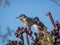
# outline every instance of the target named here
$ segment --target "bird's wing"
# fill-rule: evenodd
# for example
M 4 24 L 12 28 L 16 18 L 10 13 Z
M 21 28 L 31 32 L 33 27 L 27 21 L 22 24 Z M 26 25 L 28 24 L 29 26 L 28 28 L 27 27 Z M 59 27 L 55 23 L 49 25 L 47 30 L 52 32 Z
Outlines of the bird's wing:
M 33 23 L 35 21 L 33 19 L 28 17 L 27 20 L 29 23 Z
M 43 27 L 45 26 L 41 21 L 38 23 L 36 24 L 40 26 Z

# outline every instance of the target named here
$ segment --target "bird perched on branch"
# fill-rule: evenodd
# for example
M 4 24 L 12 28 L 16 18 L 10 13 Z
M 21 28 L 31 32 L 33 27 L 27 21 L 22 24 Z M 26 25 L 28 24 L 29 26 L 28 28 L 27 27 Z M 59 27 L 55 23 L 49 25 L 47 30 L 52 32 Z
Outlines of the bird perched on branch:
M 28 17 L 24 14 L 20 14 L 20 16 L 16 18 L 18 18 L 27 26 L 28 26 L 29 29 L 31 29 L 31 26 L 34 24 L 34 20 L 32 18 Z
M 40 31 L 47 30 L 47 27 L 40 21 L 38 17 L 34 17 L 34 21 L 35 21 L 34 25 L 33 25 L 36 30 Z
M 34 17 L 34 21 L 35 21 L 34 25 L 33 25 L 36 30 L 38 30 L 38 33 L 42 32 L 43 34 L 44 32 L 44 36 L 43 36 L 45 40 L 47 29 L 47 27 L 40 21 L 38 17 Z M 38 39 L 40 37 L 39 35 Z

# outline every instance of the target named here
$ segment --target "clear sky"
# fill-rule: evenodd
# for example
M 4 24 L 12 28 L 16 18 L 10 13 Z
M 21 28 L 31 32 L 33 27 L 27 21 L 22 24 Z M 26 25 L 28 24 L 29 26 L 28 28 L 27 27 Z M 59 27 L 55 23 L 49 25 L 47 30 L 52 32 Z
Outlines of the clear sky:
M 52 13 L 52 14 L 54 21 L 59 20 L 60 22 L 60 6 L 52 2 L 50 1 L 52 0 L 11 0 L 10 3 L 11 1 L 11 5 L 9 6 L 4 6 L 6 7 L 0 6 L 0 26 L 2 26 L 2 29 L 1 29 L 3 33 L 7 30 L 5 28 L 9 26 L 10 28 L 15 30 L 16 32 L 17 27 L 20 26 L 24 26 L 24 24 L 18 19 L 15 18 L 20 15 L 22 13 L 29 17 L 33 17 L 32 18 L 36 16 L 40 18 L 39 19 L 47 26 L 49 32 L 50 30 L 51 32 L 52 27 L 53 28 L 48 17 L 44 14 L 49 11 Z M 36 32 L 36 31 L 32 25 L 32 31 Z

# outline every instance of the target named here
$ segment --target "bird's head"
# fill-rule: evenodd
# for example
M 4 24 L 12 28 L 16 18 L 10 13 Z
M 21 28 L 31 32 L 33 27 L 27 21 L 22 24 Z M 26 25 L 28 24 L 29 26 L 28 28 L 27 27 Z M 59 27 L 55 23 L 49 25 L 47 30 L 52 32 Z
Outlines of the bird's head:
M 34 17 L 35 21 L 38 21 L 40 19 L 38 17 Z
M 19 18 L 21 20 L 27 17 L 26 16 L 25 14 L 20 14 L 20 16 L 16 18 Z
M 40 21 L 38 17 L 34 17 L 34 21 L 37 23 L 40 23 Z

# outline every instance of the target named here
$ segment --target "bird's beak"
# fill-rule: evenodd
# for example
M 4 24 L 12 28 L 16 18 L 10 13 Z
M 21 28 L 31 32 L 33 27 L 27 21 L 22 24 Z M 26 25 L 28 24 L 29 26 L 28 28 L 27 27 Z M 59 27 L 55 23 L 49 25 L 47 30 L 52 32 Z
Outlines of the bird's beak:
M 15 17 L 18 18 L 20 17 Z
M 19 17 L 15 17 L 18 18 L 21 20 L 23 20 Z

